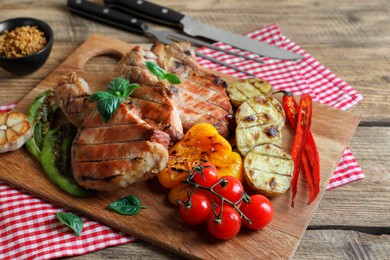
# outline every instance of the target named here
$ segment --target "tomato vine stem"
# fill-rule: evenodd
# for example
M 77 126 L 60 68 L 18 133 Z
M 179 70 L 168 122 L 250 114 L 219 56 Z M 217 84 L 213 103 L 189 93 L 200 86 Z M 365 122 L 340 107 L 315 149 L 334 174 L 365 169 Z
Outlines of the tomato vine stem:
M 210 187 L 207 187 L 194 182 L 193 177 L 197 174 L 203 174 L 203 169 L 210 166 L 203 166 L 204 160 L 202 160 L 199 165 L 196 166 L 191 169 L 186 179 L 181 182 L 189 185 L 193 187 L 188 193 L 188 200 L 185 202 L 180 200 L 179 203 L 183 203 L 185 207 L 191 204 L 190 200 L 196 189 L 201 189 L 206 190 L 221 199 L 221 209 L 219 214 L 217 215 L 213 207 L 213 211 L 216 217 L 214 221 L 220 222 L 221 220 L 223 209 L 223 205 L 225 202 L 230 205 L 239 213 L 241 218 L 243 218 L 251 224 L 251 220 L 240 210 L 238 206 L 240 202 L 244 201 L 244 203 L 249 203 L 250 199 L 249 195 L 245 192 L 243 192 L 241 197 L 238 201 L 234 202 L 227 199 L 214 190 L 215 187 L 220 184 L 224 186 L 228 185 L 228 181 L 223 178 L 223 177 Z

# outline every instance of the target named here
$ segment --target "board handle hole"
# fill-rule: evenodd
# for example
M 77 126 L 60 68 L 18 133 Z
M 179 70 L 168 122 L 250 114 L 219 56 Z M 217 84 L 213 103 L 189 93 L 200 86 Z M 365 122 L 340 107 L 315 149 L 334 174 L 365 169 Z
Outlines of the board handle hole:
M 102 76 L 107 76 L 111 74 L 118 63 L 121 57 L 121 55 L 120 54 L 112 53 L 109 53 L 105 54 L 100 54 L 96 56 L 91 58 L 85 63 L 84 67 L 84 71 L 91 75 Z

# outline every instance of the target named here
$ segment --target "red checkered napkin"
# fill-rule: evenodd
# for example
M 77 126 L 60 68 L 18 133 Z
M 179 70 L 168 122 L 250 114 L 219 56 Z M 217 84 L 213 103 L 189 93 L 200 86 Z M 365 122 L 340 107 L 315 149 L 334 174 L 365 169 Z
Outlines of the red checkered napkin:
M 48 259 L 83 254 L 108 247 L 133 242 L 135 238 L 112 229 L 96 222 L 83 218 L 84 228 L 81 236 L 77 237 L 66 227 L 61 224 L 56 218 L 55 213 L 63 209 L 12 187 L 0 181 L 0 259 Z M 298 95 L 302 93 L 310 93 L 316 101 L 342 109 L 346 109 L 359 102 L 363 98 L 356 91 L 328 70 L 301 48 L 282 35 L 276 25 L 272 25 L 249 34 L 247 36 L 263 41 L 294 51 L 304 56 L 304 60 L 298 62 L 278 61 L 261 57 L 264 64 L 249 61 L 227 55 L 208 49 L 203 48 L 200 51 L 252 73 L 269 81 L 275 89 L 282 89 L 291 91 Z M 346 149 L 327 188 L 331 189 L 356 180 L 363 179 L 364 175 L 361 170 L 350 150 Z M 247 76 L 202 59 L 198 60 L 203 66 L 242 78 Z M 9 111 L 16 105 L 11 104 L 0 107 L 0 111 Z M 227 45 L 217 44 L 223 47 L 236 51 Z M 254 55 L 240 51 L 247 55 Z

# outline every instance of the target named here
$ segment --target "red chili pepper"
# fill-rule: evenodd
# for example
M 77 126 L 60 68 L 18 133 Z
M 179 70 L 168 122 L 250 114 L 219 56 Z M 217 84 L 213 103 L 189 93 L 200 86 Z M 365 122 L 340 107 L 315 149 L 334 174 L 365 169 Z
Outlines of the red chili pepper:
M 306 179 L 307 177 L 309 183 L 309 180 L 310 179 L 312 179 L 312 186 L 310 186 L 310 182 L 309 184 L 310 190 L 309 198 L 308 203 L 309 204 L 315 199 L 318 194 L 320 190 L 320 166 L 319 155 L 317 147 L 311 131 L 309 131 L 305 147 L 305 151 L 304 155 L 306 156 L 308 162 L 309 168 L 311 165 L 311 171 L 308 177 L 308 174 L 306 174 Z
M 309 197 L 308 204 L 310 204 L 315 197 L 315 192 L 314 177 L 312 173 L 313 171 L 313 169 L 308 157 L 308 154 L 306 149 L 304 149 L 301 160 L 302 166 L 303 167 L 302 169 L 305 175 L 306 179 L 308 183 L 309 189 Z
M 305 148 L 302 155 L 302 164 L 309 187 L 310 191 L 308 202 L 309 205 L 315 198 L 318 194 L 320 190 L 320 172 L 319 155 L 317 147 L 311 131 L 309 130 L 306 143 Z M 299 108 L 298 104 L 291 93 L 287 92 L 282 92 L 284 93 L 283 102 L 283 106 L 287 117 L 294 130 L 296 129 L 297 117 Z
M 319 191 L 319 182 L 320 178 L 319 165 L 319 157 L 315 142 L 310 130 L 312 111 L 311 107 L 312 105 L 312 98 L 307 94 L 302 95 L 299 107 L 292 94 L 288 92 L 284 92 L 283 105 L 287 117 L 291 125 L 296 131 L 292 152 L 292 157 L 294 161 L 294 172 L 292 182 L 292 189 L 293 193 L 292 198 L 292 206 L 294 206 L 294 202 L 297 191 L 297 184 L 300 170 L 302 164 L 309 187 L 310 191 L 308 204 L 310 204 L 316 197 Z

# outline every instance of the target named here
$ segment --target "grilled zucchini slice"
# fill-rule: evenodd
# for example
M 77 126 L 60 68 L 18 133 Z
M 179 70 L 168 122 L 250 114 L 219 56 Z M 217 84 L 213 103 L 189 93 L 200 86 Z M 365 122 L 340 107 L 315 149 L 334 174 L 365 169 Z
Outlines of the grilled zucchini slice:
M 236 124 L 238 125 L 241 120 L 245 117 L 252 115 L 263 113 L 268 114 L 272 119 L 277 124 L 283 127 L 285 122 L 285 113 L 282 106 L 279 101 L 271 96 L 264 95 L 260 95 L 249 99 L 240 105 L 236 112 Z
M 294 169 L 294 164 L 291 156 L 280 147 L 270 143 L 256 146 L 249 151 L 244 159 L 244 174 L 247 184 L 255 191 L 266 196 L 276 196 L 284 193 L 289 189 Z
M 249 99 L 256 96 L 261 95 L 268 95 L 272 92 L 272 87 L 270 83 L 263 79 L 257 78 L 248 78 L 250 79 L 239 80 L 232 83 L 228 85 L 227 90 L 230 100 L 233 106 L 238 107 L 244 102 Z
M 248 116 L 241 119 L 236 128 L 236 144 L 238 149 L 243 156 L 247 154 L 250 149 L 259 144 L 272 143 L 276 144 L 280 146 L 282 143 L 282 128 L 266 113 L 257 114 Z

